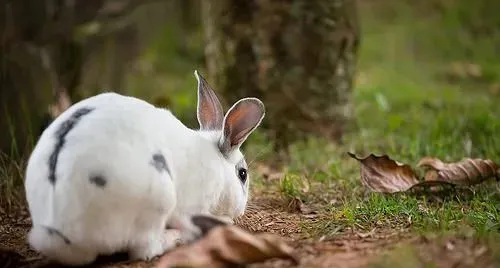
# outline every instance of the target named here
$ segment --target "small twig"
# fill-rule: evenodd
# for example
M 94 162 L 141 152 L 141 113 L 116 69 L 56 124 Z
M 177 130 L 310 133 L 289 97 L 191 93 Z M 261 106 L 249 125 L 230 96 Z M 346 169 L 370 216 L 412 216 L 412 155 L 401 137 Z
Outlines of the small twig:
M 456 185 L 452 183 L 445 181 L 422 181 L 410 187 L 408 190 L 411 190 L 418 187 L 422 187 L 426 188 L 434 186 L 449 186 L 453 189 Z

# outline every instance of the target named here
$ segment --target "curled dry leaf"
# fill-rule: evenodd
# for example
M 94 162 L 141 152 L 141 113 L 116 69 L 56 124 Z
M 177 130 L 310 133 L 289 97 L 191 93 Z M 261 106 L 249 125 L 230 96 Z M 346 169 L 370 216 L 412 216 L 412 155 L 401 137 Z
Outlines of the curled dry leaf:
M 393 193 L 405 191 L 419 187 L 449 186 L 460 185 L 472 185 L 480 183 L 489 178 L 495 177 L 500 180 L 500 166 L 491 160 L 475 159 L 468 158 L 456 163 L 445 163 L 436 158 L 429 157 L 425 157 L 418 162 L 417 167 L 425 167 L 430 168 L 425 174 L 423 181 L 419 181 L 416 174 L 412 168 L 408 165 L 399 163 L 391 159 L 387 155 L 379 156 L 372 154 L 365 158 L 360 158 L 349 152 L 348 154 L 361 163 L 361 182 L 372 191 L 377 192 Z
M 361 168 L 360 170 L 362 183 L 372 191 L 377 192 L 393 193 L 395 192 L 406 191 L 418 182 L 416 175 L 412 168 L 408 165 L 399 163 L 389 158 L 387 155 L 379 156 L 372 154 L 364 158 L 359 158 L 354 154 L 349 152 L 348 154 L 353 158 L 357 160 L 361 163 Z
M 425 181 L 443 181 L 455 184 L 464 185 L 472 185 L 480 183 L 489 178 L 498 176 L 497 171 L 499 167 L 496 163 L 491 160 L 477 159 L 466 158 L 459 162 L 453 163 L 444 163 L 439 159 L 431 157 L 424 157 L 418 162 L 417 167 L 424 167 L 431 168 L 426 172 L 424 177 Z
M 295 264 L 299 263 L 292 254 L 293 249 L 289 246 L 277 236 L 263 233 L 253 235 L 234 225 L 213 227 L 202 239 L 195 242 L 175 249 L 162 256 L 157 264 L 157 268 L 186 267 L 200 267 L 213 268 L 234 267 L 235 265 L 250 264 L 263 261 L 274 258 L 281 258 L 290 260 Z
M 311 207 L 305 204 L 304 203 L 300 198 L 296 197 L 295 197 L 288 202 L 287 209 L 288 209 L 293 212 L 298 212 L 305 215 L 311 214 L 315 214 L 318 212 Z

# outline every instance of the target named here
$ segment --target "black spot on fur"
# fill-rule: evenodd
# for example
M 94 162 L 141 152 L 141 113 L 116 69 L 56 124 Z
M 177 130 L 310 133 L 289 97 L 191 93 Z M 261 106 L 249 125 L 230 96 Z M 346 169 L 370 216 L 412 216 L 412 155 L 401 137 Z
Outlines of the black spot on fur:
M 209 232 L 212 228 L 222 225 L 227 225 L 227 223 L 215 218 L 207 216 L 200 215 L 196 215 L 191 217 L 191 222 L 199 228 L 200 228 L 201 232 L 202 232 L 202 236 Z
M 169 169 L 164 156 L 160 153 L 157 153 L 153 155 L 151 163 L 157 170 L 158 172 L 162 172 L 163 171 L 169 172 Z
M 80 118 L 89 113 L 94 109 L 92 108 L 83 107 L 74 112 L 66 121 L 61 124 L 55 134 L 57 139 L 54 150 L 50 156 L 49 161 L 49 175 L 48 180 L 54 185 L 56 181 L 56 176 L 55 172 L 59 154 L 63 147 L 66 141 L 65 138 L 68 133 L 73 129 L 75 125 L 79 122 Z
M 71 241 L 65 236 L 62 233 L 55 229 L 50 227 L 45 227 L 47 230 L 49 235 L 56 235 L 60 237 L 65 243 L 65 244 L 70 245 L 71 243 Z
M 97 175 L 99 176 L 91 176 L 90 178 L 90 182 L 101 188 L 105 187 L 106 183 L 107 183 L 106 179 L 102 176 Z

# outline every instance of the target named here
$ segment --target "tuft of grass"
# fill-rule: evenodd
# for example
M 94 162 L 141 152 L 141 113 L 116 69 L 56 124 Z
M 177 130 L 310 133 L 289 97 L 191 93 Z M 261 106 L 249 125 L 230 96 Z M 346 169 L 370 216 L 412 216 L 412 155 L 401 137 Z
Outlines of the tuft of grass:
M 280 190 L 284 197 L 289 200 L 297 198 L 303 200 L 305 196 L 305 192 L 307 192 L 310 187 L 309 182 L 305 178 L 305 177 L 299 174 L 287 173 L 283 177 L 280 181 Z
M 24 179 L 24 162 L 21 160 L 14 160 L 16 159 L 4 153 L 0 152 L 0 210 L 3 209 L 9 210 L 22 199 L 20 196 L 20 192 L 23 188 Z

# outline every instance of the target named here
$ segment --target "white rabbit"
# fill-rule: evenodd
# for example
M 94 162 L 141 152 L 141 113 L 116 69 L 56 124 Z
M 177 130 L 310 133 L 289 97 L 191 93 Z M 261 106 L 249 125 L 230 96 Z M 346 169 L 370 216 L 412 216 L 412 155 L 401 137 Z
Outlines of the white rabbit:
M 198 84 L 198 99 L 197 114 L 200 130 L 193 130 L 186 127 L 168 110 L 156 107 L 142 100 L 113 93 L 103 93 L 75 103 L 54 120 L 42 134 L 28 161 L 25 184 L 26 195 L 33 224 L 27 239 L 33 248 L 49 258 L 66 265 L 81 265 L 93 262 L 98 255 L 105 255 L 127 251 L 132 259 L 148 260 L 163 253 L 175 246 L 179 238 L 192 239 L 204 230 L 193 230 L 192 215 L 203 214 L 233 219 L 243 214 L 247 203 L 249 183 L 245 159 L 239 147 L 262 121 L 265 111 L 263 103 L 255 98 L 244 98 L 235 103 L 224 116 L 219 100 L 204 78 L 195 71 Z M 179 231 L 165 229 L 167 225 L 179 227 Z

